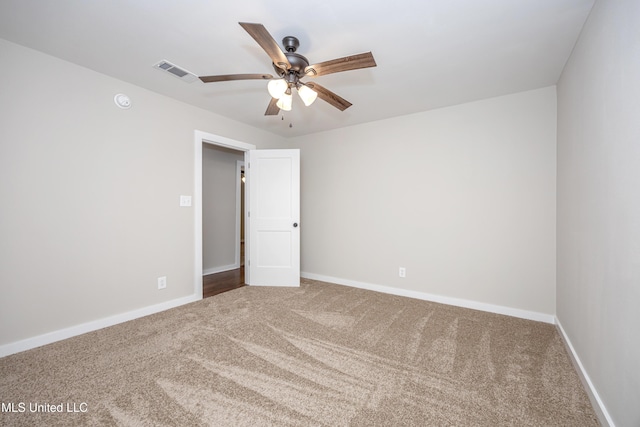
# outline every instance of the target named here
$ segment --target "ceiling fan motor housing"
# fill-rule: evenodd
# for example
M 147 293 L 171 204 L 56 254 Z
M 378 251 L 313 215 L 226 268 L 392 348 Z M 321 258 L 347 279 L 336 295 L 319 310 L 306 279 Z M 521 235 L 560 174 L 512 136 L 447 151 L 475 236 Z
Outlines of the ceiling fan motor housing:
M 305 56 L 295 53 L 300 44 L 298 39 L 293 36 L 287 36 L 283 38 L 282 43 L 285 50 L 284 54 L 292 67 L 287 72 L 278 67 L 274 63 L 274 68 L 282 78 L 287 78 L 286 74 L 290 75 L 295 74 L 298 78 L 303 76 L 305 68 L 309 66 L 309 62 Z
M 305 68 L 309 66 L 309 61 L 303 56 L 299 54 L 291 52 L 287 52 L 285 55 L 289 61 L 291 65 L 290 71 L 295 71 L 296 73 L 303 74 Z

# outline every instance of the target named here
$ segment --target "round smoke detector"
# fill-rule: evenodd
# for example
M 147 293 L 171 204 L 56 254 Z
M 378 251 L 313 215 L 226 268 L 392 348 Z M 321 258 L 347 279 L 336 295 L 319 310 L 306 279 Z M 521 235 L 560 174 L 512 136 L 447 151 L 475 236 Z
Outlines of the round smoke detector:
M 129 97 L 127 95 L 123 94 L 118 94 L 114 96 L 114 101 L 116 105 L 120 108 L 124 109 L 128 109 L 131 108 L 131 101 Z

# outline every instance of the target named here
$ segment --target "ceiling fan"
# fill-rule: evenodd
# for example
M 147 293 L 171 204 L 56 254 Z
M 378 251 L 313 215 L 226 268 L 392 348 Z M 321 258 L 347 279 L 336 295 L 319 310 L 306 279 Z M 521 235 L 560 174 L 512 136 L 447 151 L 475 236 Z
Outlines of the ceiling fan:
M 262 48 L 272 60 L 272 64 L 277 76 L 266 74 L 238 74 L 207 76 L 198 77 L 204 83 L 238 80 L 269 80 L 268 89 L 272 98 L 265 112 L 266 116 L 277 115 L 281 109 L 287 111 L 291 110 L 292 98 L 292 92 L 295 88 L 306 106 L 314 102 L 317 97 L 342 111 L 350 107 L 351 103 L 333 92 L 314 82 L 301 82 L 304 77 L 316 77 L 334 73 L 377 66 L 371 52 L 348 56 L 310 65 L 308 59 L 295 52 L 299 46 L 299 41 L 296 37 L 288 36 L 283 39 L 284 52 L 262 24 L 241 22 L 239 23 Z

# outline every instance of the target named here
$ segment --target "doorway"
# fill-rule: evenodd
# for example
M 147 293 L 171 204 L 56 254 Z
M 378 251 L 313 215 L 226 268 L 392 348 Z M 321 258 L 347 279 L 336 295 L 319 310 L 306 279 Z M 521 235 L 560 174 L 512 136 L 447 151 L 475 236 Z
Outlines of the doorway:
M 242 189 L 241 172 L 244 165 L 244 153 L 226 148 L 203 143 L 202 188 L 203 242 L 203 276 L 239 268 L 241 264 L 241 252 L 240 243 L 242 239 L 241 224 L 242 226 L 241 213 L 242 205 L 241 201 Z
M 195 130 L 194 199 L 194 246 L 194 297 L 202 299 L 203 287 L 202 274 L 203 270 L 202 231 L 202 157 L 203 143 L 212 144 L 244 152 L 244 158 L 247 165 L 245 231 L 246 257 L 252 261 L 246 263 L 245 279 L 248 284 L 260 286 L 300 286 L 300 230 L 299 226 L 300 200 L 300 149 L 257 150 L 254 145 Z
M 195 245 L 194 252 L 194 295 L 202 299 L 203 293 L 203 220 L 202 216 L 203 204 L 203 143 L 238 151 L 239 152 L 245 152 L 256 149 L 255 145 L 249 144 L 239 141 L 234 140 L 221 136 L 196 130 L 194 133 L 194 199 L 193 207 L 194 211 L 194 241 Z M 246 227 L 248 230 L 248 223 Z
M 244 173 L 244 159 L 240 160 L 240 152 L 220 148 L 203 144 L 203 298 L 245 286 L 244 261 Z

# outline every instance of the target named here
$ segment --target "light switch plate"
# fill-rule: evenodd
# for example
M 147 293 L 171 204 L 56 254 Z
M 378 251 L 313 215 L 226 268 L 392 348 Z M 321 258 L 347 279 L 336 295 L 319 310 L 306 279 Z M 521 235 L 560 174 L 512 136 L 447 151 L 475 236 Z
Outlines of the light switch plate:
M 192 206 L 192 196 L 182 195 L 180 197 L 180 206 L 183 207 L 188 207 Z

